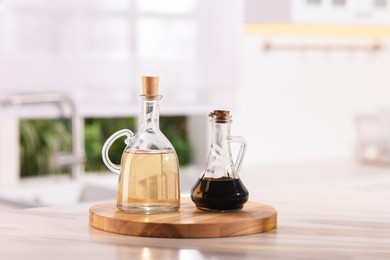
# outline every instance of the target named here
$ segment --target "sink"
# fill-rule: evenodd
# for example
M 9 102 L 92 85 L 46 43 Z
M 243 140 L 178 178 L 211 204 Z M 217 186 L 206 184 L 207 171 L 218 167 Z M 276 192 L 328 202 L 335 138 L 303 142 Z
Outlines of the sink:
M 84 174 L 82 178 L 78 180 L 69 179 L 69 176 L 55 176 L 37 177 L 22 179 L 20 183 L 12 187 L 4 187 L 0 188 L 0 209 L 11 208 L 19 209 L 22 208 L 69 205 L 99 201 L 116 200 L 116 195 L 118 178 L 118 174 L 108 173 L 92 173 Z M 197 167 L 186 167 L 181 170 L 181 192 L 182 196 L 188 196 L 191 188 L 198 178 L 200 171 Z
M 12 187 L 2 188 L 0 190 L 0 208 L 25 208 L 64 205 L 69 205 L 96 201 L 111 200 L 115 200 L 116 196 L 116 185 L 118 176 L 111 174 L 97 174 L 94 176 L 87 174 L 83 180 L 70 180 L 68 176 L 41 177 L 22 180 L 20 184 Z

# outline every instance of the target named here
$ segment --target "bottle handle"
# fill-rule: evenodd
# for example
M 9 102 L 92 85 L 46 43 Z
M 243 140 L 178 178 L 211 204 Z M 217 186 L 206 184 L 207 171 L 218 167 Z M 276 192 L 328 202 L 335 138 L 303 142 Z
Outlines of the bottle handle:
M 237 174 L 238 174 L 241 168 L 243 160 L 246 150 L 247 144 L 244 138 L 239 136 L 230 136 L 230 142 L 240 143 L 240 148 L 235 162 L 234 163 L 234 167 Z
M 133 136 L 133 132 L 127 129 L 123 129 L 116 132 L 109 137 L 104 144 L 102 150 L 102 158 L 104 163 L 108 169 L 114 173 L 119 174 L 120 174 L 121 170 L 121 165 L 114 164 L 110 159 L 108 153 L 111 146 L 117 139 L 123 136 L 128 136 L 125 140 L 126 147 L 128 145 L 129 145 L 130 141 Z

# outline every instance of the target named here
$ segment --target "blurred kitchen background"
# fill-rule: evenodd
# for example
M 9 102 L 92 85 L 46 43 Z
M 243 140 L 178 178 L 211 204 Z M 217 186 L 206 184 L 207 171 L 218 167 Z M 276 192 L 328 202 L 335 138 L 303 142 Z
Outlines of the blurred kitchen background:
M 116 175 L 107 173 L 100 157 L 101 147 L 110 134 L 122 128 L 136 129 L 140 107 L 141 75 L 160 75 L 161 104 L 161 128 L 176 148 L 182 169 L 183 191 L 187 191 L 202 169 L 207 156 L 209 137 L 207 113 L 214 109 L 232 110 L 233 119 L 232 134 L 245 137 L 249 145 L 242 171 L 265 165 L 324 160 L 353 160 L 383 167 L 390 164 L 390 51 L 390 4 L 388 0 L 208 0 L 0 0 L 0 203 L 9 207 L 28 207 L 83 202 L 115 197 Z M 119 142 L 112 150 L 112 156 L 119 163 L 124 144 Z

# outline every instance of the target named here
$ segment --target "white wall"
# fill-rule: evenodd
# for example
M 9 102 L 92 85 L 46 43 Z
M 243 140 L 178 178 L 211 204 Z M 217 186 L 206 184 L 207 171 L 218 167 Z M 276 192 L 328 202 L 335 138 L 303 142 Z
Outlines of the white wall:
M 304 52 L 273 50 L 265 53 L 261 48 L 264 39 L 258 35 L 245 35 L 243 45 L 244 66 L 242 72 L 242 83 L 237 94 L 238 100 L 237 110 L 233 113 L 234 123 L 232 130 L 233 134 L 244 136 L 249 144 L 247 156 L 245 161 L 246 165 L 261 163 L 339 158 L 352 157 L 355 137 L 353 118 L 357 113 L 374 111 L 380 107 L 390 104 L 390 49 L 380 51 L 376 53 L 364 51 L 331 51 L 309 50 Z M 351 40 L 352 44 L 358 40 Z

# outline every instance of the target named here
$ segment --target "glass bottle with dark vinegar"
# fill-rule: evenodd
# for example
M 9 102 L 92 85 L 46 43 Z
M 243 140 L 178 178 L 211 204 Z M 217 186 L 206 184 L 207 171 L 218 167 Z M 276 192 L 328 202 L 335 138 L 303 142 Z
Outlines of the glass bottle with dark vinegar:
M 238 175 L 238 173 L 241 167 L 246 148 L 246 142 L 242 137 L 234 136 L 230 136 L 230 132 L 231 120 L 230 111 L 224 110 L 215 110 L 209 114 L 212 127 L 211 145 L 206 167 L 200 177 L 191 190 L 191 199 L 199 209 L 210 211 L 217 211 L 222 212 L 240 210 L 248 200 L 249 193 L 248 192 Z M 236 161 L 233 163 L 230 144 L 233 142 L 240 143 L 240 149 Z

